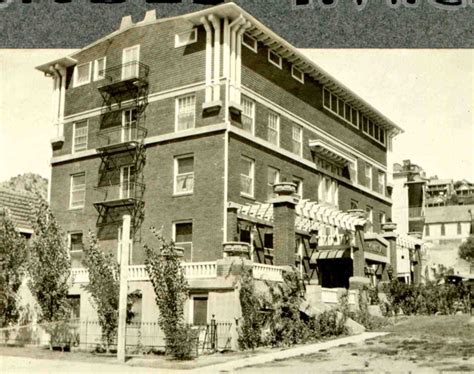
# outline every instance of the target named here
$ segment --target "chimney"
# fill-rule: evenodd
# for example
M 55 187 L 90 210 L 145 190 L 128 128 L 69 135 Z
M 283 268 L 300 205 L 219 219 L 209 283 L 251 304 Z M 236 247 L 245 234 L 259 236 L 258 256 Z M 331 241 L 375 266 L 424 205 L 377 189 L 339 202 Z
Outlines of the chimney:
M 119 30 L 123 30 L 132 26 L 133 26 L 133 23 L 132 18 L 129 14 L 129 16 L 125 16 L 122 18 Z
M 154 9 L 147 11 L 143 20 L 141 23 L 147 23 L 151 22 L 156 21 L 156 10 Z

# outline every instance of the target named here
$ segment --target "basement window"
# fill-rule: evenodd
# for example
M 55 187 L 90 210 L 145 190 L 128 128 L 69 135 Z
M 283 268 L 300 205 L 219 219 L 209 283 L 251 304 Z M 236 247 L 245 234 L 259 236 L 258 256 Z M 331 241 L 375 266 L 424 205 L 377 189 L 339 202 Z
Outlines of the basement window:
M 192 29 L 192 30 L 180 33 L 175 35 L 175 48 L 181 47 L 187 45 L 197 42 L 197 30 L 196 28 Z
M 304 73 L 293 65 L 292 64 L 292 69 L 291 74 L 292 72 L 292 77 L 301 83 L 305 84 L 304 83 Z
M 268 61 L 280 69 L 282 69 L 282 58 L 275 52 L 274 51 L 269 49 L 268 52 Z
M 249 35 L 250 34 L 245 33 L 242 38 L 242 44 L 249 49 L 256 53 L 258 52 L 257 41 L 256 39 Z

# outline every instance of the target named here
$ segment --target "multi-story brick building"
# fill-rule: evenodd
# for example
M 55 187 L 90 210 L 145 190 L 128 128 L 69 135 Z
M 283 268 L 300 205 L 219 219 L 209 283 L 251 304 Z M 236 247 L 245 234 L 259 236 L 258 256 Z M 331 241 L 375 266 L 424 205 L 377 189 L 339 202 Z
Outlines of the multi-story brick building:
M 165 235 L 184 248 L 186 262 L 209 264 L 223 258 L 223 243 L 236 242 L 249 243 L 251 259 L 266 271 L 275 266 L 298 264 L 305 273 L 320 273 L 311 277 L 328 286 L 348 286 L 350 276 L 364 276 L 368 266 L 374 265 L 373 273 L 381 278 L 383 269 L 390 261 L 389 242 L 376 234 L 391 216 L 391 190 L 386 169 L 393 139 L 402 130 L 377 110 L 320 68 L 291 45 L 232 2 L 182 16 L 156 20 L 153 12 L 148 13 L 143 21 L 133 24 L 130 18 L 123 18 L 120 29 L 71 55 L 39 66 L 39 70 L 55 79 L 53 111 L 57 133 L 52 145 L 51 206 L 69 237 L 74 265 L 79 267 L 87 230 L 97 231 L 103 250 L 118 253 L 122 214 L 131 214 L 133 238 L 131 264 L 138 266 L 144 262 L 142 244 L 154 242 L 148 227 L 162 227 Z M 351 251 L 354 235 L 346 243 L 344 229 L 354 233 L 361 220 L 344 211 L 362 209 L 368 220 L 366 239 L 365 256 L 359 257 Z M 293 181 L 299 201 L 274 200 L 274 184 Z M 325 258 L 305 251 L 310 244 L 325 249 L 344 249 Z M 309 225 L 300 224 L 303 217 Z

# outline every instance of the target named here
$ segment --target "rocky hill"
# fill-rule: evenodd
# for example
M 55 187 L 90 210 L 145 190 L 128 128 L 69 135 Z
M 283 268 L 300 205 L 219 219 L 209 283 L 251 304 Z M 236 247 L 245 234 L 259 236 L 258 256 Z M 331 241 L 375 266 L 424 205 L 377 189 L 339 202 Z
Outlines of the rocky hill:
M 6 188 L 11 189 L 17 191 L 24 191 L 32 193 L 38 193 L 45 199 L 47 199 L 48 187 L 48 180 L 37 174 L 31 173 L 26 173 L 12 178 L 8 181 L 0 182 L 0 188 Z

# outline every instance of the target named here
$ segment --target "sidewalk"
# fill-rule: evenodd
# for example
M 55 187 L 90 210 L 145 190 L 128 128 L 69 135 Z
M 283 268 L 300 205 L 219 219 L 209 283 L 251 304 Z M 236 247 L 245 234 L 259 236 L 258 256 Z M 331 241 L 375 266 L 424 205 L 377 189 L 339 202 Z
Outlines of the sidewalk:
M 309 345 L 302 346 L 273 352 L 260 354 L 252 357 L 240 358 L 223 363 L 187 370 L 179 370 L 145 367 L 133 366 L 125 364 L 99 363 L 72 361 L 63 361 L 44 359 L 38 359 L 21 357 L 3 356 L 0 357 L 0 372 L 5 373 L 81 373 L 85 372 L 106 374 L 107 373 L 129 373 L 146 374 L 159 372 L 164 374 L 187 373 L 193 374 L 212 373 L 230 373 L 237 369 L 289 358 L 316 353 L 316 352 L 352 343 L 356 343 L 382 336 L 387 333 L 371 333 L 367 332 L 361 334 Z

